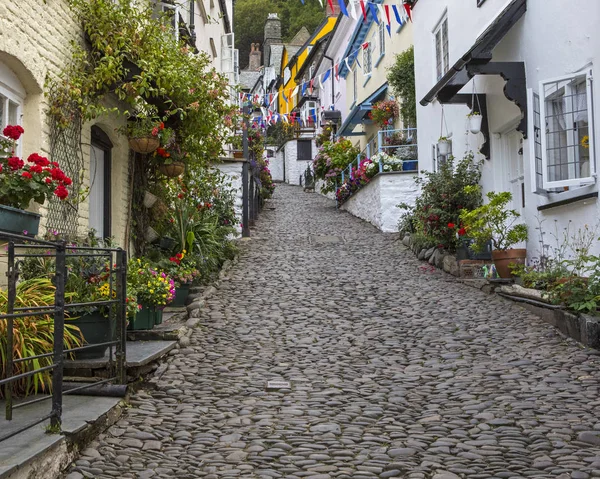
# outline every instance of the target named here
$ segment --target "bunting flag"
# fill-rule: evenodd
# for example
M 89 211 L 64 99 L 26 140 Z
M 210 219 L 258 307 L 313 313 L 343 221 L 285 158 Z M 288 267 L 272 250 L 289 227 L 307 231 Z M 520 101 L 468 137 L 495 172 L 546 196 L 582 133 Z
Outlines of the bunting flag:
M 391 21 L 390 16 L 389 5 L 385 5 L 385 13 L 387 21 L 388 26 L 391 26 Z
M 349 61 L 347 56 L 344 60 L 345 62 L 346 67 L 349 71 L 351 69 L 350 66 Z
M 314 79 L 313 77 L 310 81 L 309 86 L 311 96 L 313 92 Z
M 282 97 L 287 104 L 289 101 L 288 96 L 287 98 L 284 91 L 282 91 Z
M 319 1 L 321 8 L 323 8 L 323 2 L 324 1 L 320 0 Z
M 364 0 L 360 0 L 360 5 L 362 10 L 364 21 L 368 20 L 367 19 L 367 14 L 364 2 Z
M 331 13 L 333 14 L 335 13 L 334 9 L 333 2 L 332 0 L 328 0 L 329 5 L 331 9 Z M 341 0 L 340 3 L 344 1 L 342 0 Z
M 338 2 L 339 4 L 341 13 L 348 17 L 348 12 L 346 7 L 345 0 L 339 0 Z M 352 0 L 349 1 L 352 2 Z
M 396 5 L 392 5 L 392 8 L 397 22 L 402 26 L 403 24 L 403 22 L 397 7 Z
M 297 85 L 293 90 L 291 96 L 294 97 L 297 95 L 299 88 Z
M 350 6 L 350 16 L 355 20 L 357 20 L 357 14 L 354 1 L 352 0 L 350 0 L 349 4 Z
M 379 14 L 379 19 L 383 24 L 385 16 L 384 6 L 381 4 L 377 4 L 377 6 Z
M 386 28 L 388 32 L 388 34 L 391 38 L 391 25 L 387 24 L 389 25 L 386 25 Z
M 369 46 L 369 42 L 364 42 L 361 46 L 363 50 L 368 48 Z
M 372 3 L 368 3 L 369 8 L 374 20 L 378 26 L 380 22 L 379 21 L 377 14 L 377 10 L 374 4 Z
M 323 77 L 323 82 L 327 81 L 328 77 L 329 78 L 331 71 L 331 69 L 330 69 L 326 71 Z
M 410 5 L 405 3 L 404 2 L 404 7 L 410 21 L 412 22 L 412 18 Z
M 335 75 L 336 81 L 340 82 L 339 81 L 339 64 L 336 64 L 335 67 Z
M 306 92 L 307 87 L 308 89 L 308 85 L 307 83 L 303 83 L 302 86 L 302 96 L 304 96 Z

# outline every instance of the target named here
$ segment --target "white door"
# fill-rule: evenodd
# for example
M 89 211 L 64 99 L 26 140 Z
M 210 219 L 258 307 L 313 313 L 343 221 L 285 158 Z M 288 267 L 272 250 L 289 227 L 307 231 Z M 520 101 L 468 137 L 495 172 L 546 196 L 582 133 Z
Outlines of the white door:
M 516 130 L 513 130 L 503 135 L 503 156 L 507 164 L 506 173 L 505 191 L 511 192 L 513 198 L 512 203 L 512 208 L 519 213 L 523 213 L 525 199 L 524 180 L 523 143 L 523 138 L 521 133 Z
M 90 155 L 90 183 L 89 206 L 89 227 L 96 230 L 96 236 L 100 238 L 105 238 L 104 224 L 105 208 L 105 151 L 93 145 L 92 144 Z

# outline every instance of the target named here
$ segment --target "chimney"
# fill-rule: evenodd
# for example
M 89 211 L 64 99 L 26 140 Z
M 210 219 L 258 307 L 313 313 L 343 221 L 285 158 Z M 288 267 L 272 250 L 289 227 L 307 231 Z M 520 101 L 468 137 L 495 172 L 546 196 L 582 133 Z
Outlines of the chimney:
M 260 45 L 257 43 L 252 43 L 251 46 L 251 50 L 249 56 L 249 62 L 248 71 L 258 71 L 261 66 L 261 56 Z

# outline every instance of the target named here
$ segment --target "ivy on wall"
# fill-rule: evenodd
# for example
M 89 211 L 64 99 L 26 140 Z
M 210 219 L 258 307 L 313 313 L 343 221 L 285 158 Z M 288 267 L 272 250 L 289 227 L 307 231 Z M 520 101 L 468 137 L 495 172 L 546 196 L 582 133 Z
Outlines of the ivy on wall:
M 396 56 L 396 61 L 388 70 L 387 79 L 400 104 L 400 115 L 405 125 L 413 127 L 417 126 L 416 109 L 415 76 L 414 63 L 414 48 L 411 46 L 410 48 Z

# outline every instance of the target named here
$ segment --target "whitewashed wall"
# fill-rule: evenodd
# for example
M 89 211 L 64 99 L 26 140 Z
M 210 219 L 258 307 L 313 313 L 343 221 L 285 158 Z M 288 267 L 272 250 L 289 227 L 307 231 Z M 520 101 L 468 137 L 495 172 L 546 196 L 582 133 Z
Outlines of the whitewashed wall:
M 222 162 L 215 166 L 223 173 L 229 177 L 232 184 L 232 187 L 235 192 L 235 204 L 234 202 L 235 213 L 238 220 L 235 226 L 238 234 L 241 234 L 242 212 L 242 172 L 244 160 L 238 159 L 231 159 L 227 158 L 222 160 Z
M 299 185 L 300 175 L 304 173 L 307 167 L 312 161 L 297 161 L 297 140 L 290 140 L 285 144 L 284 149 L 285 171 L 285 182 L 294 185 Z M 317 151 L 314 139 L 312 141 L 312 148 L 313 158 Z
M 373 178 L 371 182 L 357 192 L 340 208 L 360 218 L 369 222 L 384 232 L 396 232 L 398 221 L 402 212 L 396 205 L 403 203 L 413 205 L 418 193 L 418 188 L 415 182 L 416 173 L 391 172 L 379 174 Z
M 275 152 L 273 157 L 268 158 L 269 162 L 269 168 L 271 172 L 272 177 L 274 181 L 284 181 L 284 156 L 283 149 L 278 150 L 275 146 L 267 147 Z
M 525 61 L 527 88 L 539 92 L 539 82 L 577 72 L 591 64 L 597 77 L 600 67 L 600 32 L 596 23 L 600 15 L 600 3 L 596 0 L 581 0 L 577 8 L 565 8 L 561 0 L 527 1 L 527 11 L 524 15 L 493 51 L 493 61 Z M 418 103 L 436 83 L 432 32 L 444 13 L 448 12 L 450 67 L 469 50 L 477 38 L 509 2 L 505 0 L 488 0 L 478 9 L 475 1 L 453 0 L 435 0 L 417 4 L 413 11 L 417 99 Z M 523 140 L 522 166 L 525 189 L 525 208 L 517 197 L 513 206 L 520 210 L 529 230 L 528 257 L 539 257 L 539 238 L 538 221 L 542 221 L 547 233 L 556 227 L 559 231 L 568 226 L 573 232 L 587 224 L 591 227 L 600 222 L 600 207 L 597 199 L 587 199 L 566 205 L 539 211 L 537 207 L 598 190 L 598 185 L 547 196 L 532 193 L 530 142 L 530 138 Z M 490 125 L 491 159 L 483 164 L 482 186 L 484 191 L 511 191 L 515 174 L 509 162 L 512 147 L 507 151 L 507 137 L 522 117 L 520 110 L 503 95 L 504 80 L 496 76 L 479 76 L 475 78 L 477 91 L 488 95 L 488 117 Z M 425 107 L 418 104 L 419 166 L 425 169 L 432 169 L 432 146 L 440 136 L 441 105 L 435 102 Z M 462 156 L 466 150 L 478 151 L 483 135 L 465 134 L 467 107 L 463 105 L 445 105 L 444 110 L 448 129 L 452 134 L 454 156 Z M 596 142 L 600 140 L 600 110 L 596 101 L 594 114 Z M 600 84 L 596 81 L 594 85 L 594 99 L 600 98 Z M 472 93 L 472 81 L 461 92 Z M 597 241 L 594 247 L 595 254 L 600 253 L 600 245 Z

